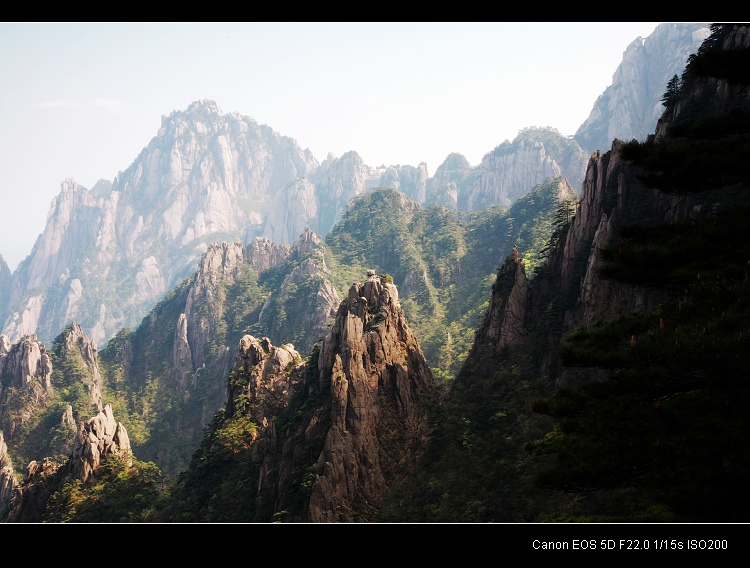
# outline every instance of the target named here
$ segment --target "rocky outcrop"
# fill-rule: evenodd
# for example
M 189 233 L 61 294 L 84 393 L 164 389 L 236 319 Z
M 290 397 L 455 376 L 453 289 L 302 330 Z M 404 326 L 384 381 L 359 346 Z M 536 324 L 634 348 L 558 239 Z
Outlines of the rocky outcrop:
M 292 243 L 306 228 L 324 236 L 338 223 L 349 202 L 358 195 L 378 187 L 390 187 L 398 190 L 421 204 L 425 201 L 428 173 L 426 164 L 422 163 L 417 167 L 406 165 L 373 167 L 367 166 L 356 152 L 350 150 L 339 159 L 330 154 L 310 179 L 297 179 L 283 190 L 279 198 L 272 203 L 265 220 L 262 235 L 277 243 Z
M 331 273 L 326 263 L 323 251 L 323 241 L 311 229 L 305 229 L 295 246 L 295 259 L 303 259 L 286 274 L 278 289 L 268 296 L 258 317 L 259 323 L 263 323 L 278 338 L 287 338 L 296 337 L 302 351 L 309 352 L 313 345 L 324 337 L 333 319 L 340 299 L 338 293 L 330 280 Z
M 420 204 L 440 203 L 451 209 L 473 212 L 492 204 L 507 207 L 542 181 L 563 175 L 578 192 L 590 151 L 607 148 L 614 138 L 644 137 L 662 109 L 661 98 L 667 83 L 707 33 L 703 24 L 661 24 L 645 41 L 638 37 L 625 52 L 623 62 L 574 140 L 561 136 L 549 137 L 549 129 L 525 128 L 513 142 L 505 141 L 484 157 L 481 164 L 467 169 L 451 153 L 432 179 L 428 177 L 427 164 L 368 167 L 354 150 L 338 158 L 330 154 L 320 165 L 308 150 L 302 151 L 295 141 L 236 113 L 224 114 L 213 101 L 203 100 L 163 118 L 157 134 L 129 167 L 112 181 L 102 180 L 89 190 L 78 185 L 73 178 L 62 181 L 61 191 L 51 205 L 45 229 L 30 254 L 12 274 L 3 292 L 4 271 L 0 269 L 0 330 L 14 341 L 33 332 L 49 343 L 69 321 L 76 320 L 99 347 L 123 327 L 134 328 L 157 300 L 194 271 L 210 243 L 238 238 L 245 244 L 262 235 L 277 243 L 293 243 L 306 227 L 325 237 L 341 217 L 351 199 L 377 186 L 393 187 Z
M 22 425 L 29 421 L 35 409 L 45 403 L 52 391 L 52 361 L 44 345 L 34 334 L 23 338 L 11 346 L 4 355 L 0 356 L 0 427 L 7 440 L 12 440 L 17 434 Z M 0 335 L 3 351 L 7 348 L 8 339 Z
M 68 464 L 68 476 L 86 483 L 100 466 L 103 459 L 110 454 L 121 455 L 127 459 L 131 459 L 131 451 L 130 442 L 125 427 L 114 418 L 111 405 L 107 404 L 101 412 L 87 422 L 79 425 L 72 454 Z
M 607 153 L 595 152 L 590 158 L 575 215 L 537 278 L 528 283 L 525 301 L 517 268 L 508 260 L 499 274 L 488 311 L 478 336 L 473 351 L 491 354 L 500 345 L 507 345 L 512 353 L 529 352 L 541 334 L 546 335 L 549 348 L 539 361 L 542 370 L 554 373 L 557 346 L 563 334 L 579 326 L 588 326 L 599 320 L 609 320 L 629 313 L 654 310 L 665 298 L 665 291 L 603 278 L 596 269 L 601 266 L 600 249 L 618 246 L 618 227 L 626 223 L 641 222 L 677 222 L 690 219 L 749 198 L 740 191 L 706 191 L 689 194 L 669 194 L 644 186 L 637 168 L 620 157 L 621 140 L 615 139 Z M 683 88 L 678 102 L 659 120 L 654 137 L 658 141 L 668 137 L 668 129 L 695 100 L 701 100 L 701 109 L 708 114 L 724 112 L 747 104 L 743 88 L 714 77 L 692 77 Z M 737 27 L 725 40 L 725 49 L 750 43 L 745 25 Z M 526 310 L 522 326 L 514 316 L 514 326 L 500 326 L 507 314 L 520 314 Z M 552 316 L 559 321 L 560 327 L 553 333 L 545 327 Z M 566 381 L 564 374 L 557 377 L 559 385 Z M 516 282 L 513 286 L 503 283 Z
M 12 275 L 0 269 L 0 329 L 13 341 L 32 332 L 49 343 L 69 321 L 77 320 L 96 345 L 102 345 L 123 327 L 134 327 L 155 303 L 168 291 L 193 272 L 211 243 L 238 239 L 245 244 L 260 235 L 276 243 L 294 243 L 306 228 L 325 236 L 344 212 L 350 199 L 374 187 L 389 183 L 423 202 L 428 175 L 426 165 L 371 168 L 353 150 L 338 158 L 331 155 L 321 164 L 293 140 L 236 113 L 224 114 L 212 100 L 202 100 L 162 118 L 161 129 L 133 163 L 112 182 L 102 180 L 92 189 L 83 188 L 72 178 L 62 181 L 60 194 L 52 201 L 45 229 L 31 252 Z
M 49 458 L 33 460 L 28 464 L 22 492 L 15 477 L 8 453 L 6 439 L 17 452 L 23 440 L 23 425 L 32 423 L 37 416 L 57 412 L 54 407 L 46 408 L 54 387 L 52 381 L 59 381 L 63 384 L 72 385 L 74 381 L 82 381 L 92 408 L 102 412 L 103 383 L 98 364 L 97 350 L 78 324 L 72 322 L 56 339 L 51 353 L 34 335 L 24 337 L 12 346 L 6 336 L 0 334 L 0 455 L 0 520 L 6 516 L 38 520 L 55 483 L 51 478 L 60 465 L 58 460 Z M 69 403 L 56 419 L 61 426 L 54 429 L 55 439 L 44 440 L 45 451 L 59 455 L 69 454 L 74 446 L 76 426 L 72 408 Z M 25 512 L 9 513 L 15 506 L 23 508 Z M 26 449 L 32 456 L 39 455 L 39 449 Z M 56 367 L 53 372 L 52 360 L 54 356 Z M 122 446 L 124 438 L 118 438 Z M 91 467 L 98 467 L 98 462 Z
M 291 368 L 302 362 L 302 358 L 291 343 L 277 347 L 272 345 L 270 340 L 266 337 L 258 339 L 250 335 L 244 335 L 240 341 L 236 358 L 231 371 L 231 379 L 228 384 L 226 410 L 228 415 L 232 416 L 239 411 L 249 411 L 255 423 L 266 428 L 270 418 L 278 415 L 286 408 L 290 396 L 299 384 L 296 380 L 289 380 L 289 372 Z M 252 410 L 238 399 L 239 395 L 245 395 L 247 401 L 253 401 Z M 236 406 L 243 403 L 242 409 Z
M 425 205 L 436 204 L 442 205 L 451 210 L 458 210 L 458 196 L 473 180 L 472 175 L 473 169 L 467 159 L 459 153 L 451 153 L 437 169 L 433 177 L 428 180 L 426 194 Z
M 400 191 L 409 198 L 421 204 L 426 202 L 426 190 L 429 179 L 428 175 L 427 164 L 423 162 L 416 167 L 408 165 L 397 165 L 378 169 L 379 177 L 373 179 L 371 168 L 371 180 L 367 184 L 368 188 L 373 187 L 389 187 Z M 377 185 L 374 184 L 375 179 L 377 179 Z
M 663 298 L 663 293 L 653 289 L 626 284 L 599 276 L 597 269 L 600 264 L 599 251 L 618 239 L 617 227 L 627 221 L 646 221 L 645 217 L 629 218 L 626 213 L 633 202 L 655 192 L 643 186 L 632 169 L 619 158 L 618 149 L 623 142 L 616 140 L 607 154 L 596 153 L 591 157 L 574 217 L 536 278 L 527 281 L 522 262 L 511 254 L 497 275 L 488 309 L 478 330 L 471 356 L 485 357 L 504 352 L 511 357 L 531 353 L 542 343 L 550 347 L 536 360 L 543 372 L 555 372 L 557 357 L 555 348 L 564 333 L 582 325 L 589 325 L 598 319 L 614 317 L 637 310 L 653 309 Z M 662 219 L 668 209 L 653 207 L 646 214 L 653 219 Z M 551 319 L 560 322 L 550 326 Z
M 307 366 L 292 344 L 275 347 L 266 336 L 260 340 L 247 334 L 241 340 L 228 385 L 226 411 L 230 417 L 239 412 L 249 416 L 258 427 L 245 442 L 252 445 L 252 459 L 258 468 L 258 503 L 276 503 L 280 492 L 284 493 L 287 488 L 279 486 L 279 469 L 294 467 L 291 463 L 282 463 L 283 434 L 277 430 L 276 419 L 286 411 L 292 396 L 297 393 L 304 381 Z M 262 512 L 257 515 L 258 520 L 269 520 L 262 518 Z
M 184 341 L 181 328 L 183 324 L 178 322 L 175 338 L 175 349 L 185 352 L 189 349 L 191 356 L 191 365 L 185 368 L 194 371 L 205 365 L 206 345 L 216 333 L 226 309 L 221 298 L 222 290 L 228 285 L 232 285 L 245 265 L 244 248 L 241 241 L 237 240 L 230 243 L 226 242 L 212 245 L 202 258 L 194 279 L 188 289 L 184 307 L 185 331 L 184 337 L 188 342 L 183 348 L 176 345 Z M 178 380 L 179 386 L 176 391 L 184 391 L 185 380 L 183 371 Z M 220 355 L 223 360 L 228 354 L 228 347 L 224 346 Z M 187 364 L 187 360 L 174 369 L 178 372 Z M 181 354 L 175 353 L 175 357 L 183 358 Z
M 396 478 L 395 463 L 412 463 L 419 454 L 427 432 L 426 410 L 434 395 L 433 379 L 417 340 L 410 331 L 399 305 L 396 285 L 383 281 L 370 270 L 367 282 L 352 285 L 347 299 L 339 308 L 334 325 L 322 344 L 318 361 L 319 382 L 330 381 L 331 402 L 330 413 L 331 425 L 325 435 L 323 450 L 316 460 L 309 507 L 309 520 L 316 522 L 355 522 L 372 520 L 384 495 Z
M 60 463 L 45 459 L 40 462 L 33 461 L 29 463 L 24 476 L 23 484 L 17 487 L 10 501 L 5 522 L 10 523 L 24 522 L 31 523 L 41 523 L 48 502 L 52 494 L 61 487 L 60 482 L 60 476 L 57 475 L 60 469 Z
M 315 185 L 306 179 L 298 179 L 284 189 L 278 199 L 273 202 L 264 223 L 263 236 L 275 242 L 281 243 L 293 241 L 292 235 L 298 235 L 307 227 L 312 227 L 315 231 L 320 231 L 320 205 Z
M 155 307 L 137 330 L 125 333 L 108 350 L 114 358 L 108 364 L 122 371 L 130 383 L 158 390 L 163 398 L 170 401 L 171 413 L 153 427 L 155 442 L 134 443 L 139 456 L 157 462 L 165 476 L 175 475 L 187 466 L 192 452 L 200 442 L 204 429 L 226 402 L 226 378 L 231 371 L 233 363 L 233 345 L 251 329 L 259 329 L 273 341 L 293 341 L 303 353 L 325 335 L 339 303 L 339 297 L 331 281 L 323 250 L 324 243 L 313 231 L 306 229 L 294 244 L 278 244 L 264 237 L 256 237 L 246 246 L 239 240 L 212 245 L 202 258 L 197 272 Z M 176 437 L 193 443 L 182 443 L 180 453 L 169 441 Z M 265 278 L 270 279 L 271 285 L 259 284 Z
M 351 199 L 364 192 L 371 175 L 370 169 L 356 152 L 350 151 L 338 158 L 331 155 L 322 163 L 316 175 L 316 190 L 318 201 L 318 216 L 314 223 L 307 225 L 320 234 L 325 236 L 341 217 Z
M 524 262 L 515 246 L 513 250 L 499 270 L 484 320 L 476 332 L 474 346 L 481 346 L 486 352 L 499 353 L 511 345 L 517 345 L 524 341 L 528 332 L 526 318 L 529 284 L 526 276 Z
M 243 248 L 243 256 L 246 262 L 256 271 L 260 273 L 283 264 L 293 251 L 292 246 L 288 244 L 280 243 L 275 242 L 264 237 L 257 237 Z
M 708 23 L 662 23 L 646 38 L 637 37 L 625 50 L 622 61 L 613 75 L 612 82 L 597 99 L 589 116 L 579 128 L 574 138 L 582 148 L 591 153 L 598 151 L 605 152 L 616 137 L 626 141 L 634 139 L 641 141 L 654 132 L 655 125 L 665 110 L 661 100 L 672 77 L 681 74 L 689 55 L 694 54 L 709 34 Z
M 247 416 L 259 427 L 252 436 L 252 461 L 259 467 L 256 521 L 289 520 L 288 515 L 305 522 L 364 522 L 373 520 L 385 494 L 419 457 L 427 436 L 427 409 L 435 399 L 436 391 L 431 374 L 417 340 L 410 331 L 399 306 L 397 286 L 370 271 L 366 282 L 352 284 L 347 300 L 341 302 L 332 328 L 312 358 L 303 361 L 292 345 L 273 346 L 267 338 L 258 339 L 249 335 L 242 338 L 229 382 L 226 411 L 228 417 Z M 298 487 L 300 471 L 304 473 L 305 488 Z M 300 490 L 306 495 L 304 503 L 300 503 Z M 294 407 L 289 406 L 293 397 L 298 401 Z
M 684 115 L 694 111 L 696 102 L 702 116 L 713 117 L 727 113 L 731 110 L 738 110 L 746 106 L 746 86 L 729 81 L 724 77 L 705 77 L 689 78 L 689 84 L 685 85 L 681 76 L 681 86 L 679 96 L 663 113 L 656 124 L 654 135 L 654 140 L 658 142 L 663 140 L 669 136 L 669 127 L 682 120 Z M 750 28 L 745 24 L 734 24 L 720 45 L 722 50 L 742 50 L 747 49 L 750 42 Z
M 119 455 L 128 463 L 132 463 L 132 453 L 127 432 L 123 425 L 115 420 L 112 411 L 111 405 L 106 405 L 98 415 L 80 424 L 72 453 L 67 461 L 61 464 L 48 459 L 30 462 L 26 470 L 23 485 L 15 489 L 14 495 L 10 502 L 6 522 L 41 522 L 51 495 L 62 488 L 66 484 L 74 481 L 89 482 L 99 469 L 104 458 L 110 455 Z
M 279 267 L 292 257 L 300 262 L 282 280 L 280 288 L 269 295 L 258 319 L 264 318 L 264 311 L 286 292 L 290 284 L 299 285 L 304 278 L 316 278 L 319 284 L 313 294 L 304 298 L 305 306 L 299 306 L 294 312 L 294 325 L 301 329 L 309 329 L 315 334 L 327 329 L 327 321 L 333 314 L 339 300 L 338 295 L 327 277 L 330 273 L 322 253 L 316 250 L 322 245 L 322 241 L 311 229 L 304 229 L 295 245 L 277 244 L 265 237 L 257 237 L 245 247 L 239 242 L 214 244 L 204 256 L 195 277 L 188 290 L 184 308 L 184 324 L 181 315 L 175 334 L 175 345 L 174 360 L 179 362 L 174 369 L 181 375 L 180 381 L 184 384 L 184 372 L 178 371 L 185 365 L 186 355 L 190 354 L 190 372 L 195 372 L 206 364 L 206 342 L 215 336 L 227 307 L 223 303 L 222 290 L 227 286 L 233 285 L 242 272 L 251 269 L 260 274 Z M 229 371 L 225 365 L 222 375 Z M 311 344 L 302 347 L 309 350 Z

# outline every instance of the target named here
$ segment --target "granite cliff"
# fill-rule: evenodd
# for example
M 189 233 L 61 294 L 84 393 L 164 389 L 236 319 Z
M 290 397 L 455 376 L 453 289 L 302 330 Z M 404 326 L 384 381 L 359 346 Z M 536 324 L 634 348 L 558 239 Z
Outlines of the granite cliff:
M 365 283 L 353 283 L 345 300 L 340 303 L 332 329 L 304 362 L 291 345 L 273 346 L 267 338 L 243 337 L 230 376 L 225 411 L 217 415 L 189 470 L 179 481 L 170 503 L 157 514 L 161 520 L 184 519 L 206 521 L 365 522 L 374 520 L 386 492 L 402 478 L 423 451 L 428 430 L 427 411 L 436 402 L 437 391 L 416 337 L 412 334 L 400 308 L 397 286 L 371 270 Z M 196 479 L 218 473 L 233 484 L 196 484 Z M 245 431 L 241 445 L 231 444 L 230 432 Z M 235 484 L 256 488 L 238 496 Z
M 623 59 L 612 77 L 612 84 L 607 87 L 594 104 L 589 116 L 576 132 L 574 139 L 587 153 L 605 152 L 616 137 L 627 142 L 633 139 L 641 141 L 654 132 L 655 127 L 664 110 L 661 100 L 666 86 L 672 77 L 682 73 L 688 56 L 695 53 L 709 34 L 709 25 L 705 23 L 660 23 L 648 37 L 635 39 L 623 52 Z
M 529 417 L 528 401 L 550 390 L 610 376 L 600 369 L 562 369 L 556 352 L 568 332 L 629 313 L 652 311 L 667 297 L 663 289 L 603 277 L 602 252 L 622 244 L 620 228 L 635 221 L 682 222 L 738 202 L 722 190 L 700 195 L 665 194 L 644 184 L 641 170 L 619 154 L 625 143 L 616 138 L 607 153 L 595 152 L 589 157 L 575 213 L 557 225 L 545 262 L 531 279 L 517 248 L 512 251 L 499 270 L 484 319 L 477 330 L 471 354 L 442 410 L 446 424 L 459 428 L 451 440 L 428 426 L 428 411 L 438 400 L 428 363 L 400 308 L 398 291 L 385 274 L 369 273 L 366 282 L 353 284 L 341 304 L 329 277 L 324 245 L 313 231 L 305 228 L 296 244 L 277 243 L 262 237 L 207 246 L 196 273 L 177 286 L 145 317 L 137 331 L 122 330 L 108 345 L 105 372 L 116 396 L 137 391 L 139 404 L 126 419 L 154 410 L 158 420 L 145 425 L 151 437 L 138 448 L 170 473 L 180 472 L 195 444 L 201 444 L 171 503 L 161 513 L 166 520 L 359 522 L 406 519 L 406 501 L 399 501 L 405 483 L 425 481 L 416 467 L 428 444 L 459 443 L 467 464 L 484 455 L 501 456 L 502 479 L 518 479 L 527 493 L 519 498 L 513 481 L 502 485 L 502 497 L 490 508 L 479 489 L 471 503 L 452 502 L 456 494 L 433 475 L 424 485 L 435 520 L 534 520 L 547 502 L 527 486 L 535 468 L 505 470 L 523 442 L 542 435 L 549 424 L 542 416 Z M 23 488 L 8 475 L 8 448 L 0 438 L 0 507 L 10 512 L 9 520 L 39 520 L 42 503 L 59 488 L 57 475 L 89 482 L 107 452 L 129 456 L 130 438 L 102 402 L 95 346 L 74 323 L 55 342 L 51 359 L 36 336 L 25 336 L 15 344 L 0 335 L 2 398 L 20 391 L 39 409 L 56 393 L 57 368 L 74 362 L 83 388 L 78 399 L 101 413 L 76 429 L 72 403 L 55 418 L 74 433 L 70 461 L 31 461 Z M 325 195 L 329 205 L 342 203 L 374 180 L 354 152 L 327 165 L 336 175 L 291 184 L 300 190 L 302 214 L 331 221 L 346 210 L 326 207 L 328 218 L 306 205 Z M 665 140 L 678 118 L 710 106 L 718 114 L 743 105 L 745 90 L 718 76 L 685 85 L 681 99 L 670 102 L 652 140 Z M 431 199 L 425 169 L 385 168 L 379 173 L 420 199 Z M 461 200 L 458 181 L 467 180 L 465 159 L 452 154 L 441 172 L 440 198 Z M 485 172 L 483 179 L 464 186 L 466 203 L 500 198 L 490 180 L 495 174 Z M 5 405 L 1 417 L 7 442 L 35 413 Z M 559 174 L 559 161 L 544 159 L 552 145 L 518 139 L 518 150 Z M 467 419 L 459 396 L 480 401 L 479 419 Z M 145 289 L 153 286 L 156 264 L 151 262 L 134 282 Z M 487 166 L 514 153 L 511 143 L 499 146 Z M 93 206 L 86 189 L 69 187 L 70 197 Z M 412 271 L 415 276 L 401 287 L 416 290 L 429 277 Z M 747 45 L 746 27 L 739 27 L 727 42 Z M 277 226 L 279 235 L 295 227 L 294 214 Z M 571 194 L 565 177 L 556 177 L 559 196 Z M 466 488 L 493 471 L 478 469 L 478 476 L 462 480 Z M 568 158 L 560 161 L 574 164 L 581 154 L 570 144 Z M 252 334 L 261 323 L 279 338 Z M 486 431 L 496 444 L 486 453 L 481 438 Z M 483 373 L 497 380 L 490 389 L 480 385 Z M 229 346 L 240 343 L 233 362 Z M 29 313 L 42 308 L 28 300 Z M 232 152 L 214 160 L 226 164 Z M 357 181 L 350 185 L 338 183 L 343 177 Z M 102 183 L 99 199 L 111 189 Z M 280 209 L 272 219 L 285 219 Z
M 122 329 L 103 352 L 104 369 L 114 393 L 132 399 L 132 390 L 151 392 L 153 398 L 131 403 L 133 413 L 144 416 L 147 433 L 141 438 L 133 437 L 133 445 L 140 458 L 157 463 L 165 475 L 175 475 L 185 468 L 215 412 L 226 403 L 225 379 L 232 367 L 236 342 L 249 331 L 269 336 L 275 341 L 293 341 L 303 353 L 325 335 L 340 298 L 331 282 L 321 238 L 306 229 L 295 244 L 277 244 L 264 237 L 256 237 L 246 246 L 239 240 L 212 245 L 203 256 L 197 272 L 169 293 L 134 330 Z
M 433 443 L 406 483 L 387 498 L 379 518 L 384 521 L 457 522 L 745 522 L 749 505 L 745 496 L 748 438 L 739 417 L 746 413 L 747 352 L 745 340 L 747 316 L 747 213 L 750 202 L 747 160 L 750 33 L 746 24 L 712 25 L 710 35 L 690 58 L 676 88 L 669 93 L 654 133 L 641 142 L 615 139 L 606 153 L 596 152 L 590 158 L 577 207 L 552 234 L 546 260 L 532 279 L 527 276 L 523 260 L 514 250 L 499 269 L 489 304 L 468 357 L 441 406 L 443 419 L 431 433 Z

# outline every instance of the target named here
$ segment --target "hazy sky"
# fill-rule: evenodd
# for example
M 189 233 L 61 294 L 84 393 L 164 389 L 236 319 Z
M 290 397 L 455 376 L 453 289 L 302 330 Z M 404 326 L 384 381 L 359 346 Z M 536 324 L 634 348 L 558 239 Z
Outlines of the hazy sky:
M 0 252 L 12 270 L 29 254 L 38 235 L 43 231 L 50 205 L 65 178 L 71 177 L 87 188 L 126 169 L 156 134 L 163 116 L 201 99 L 213 99 L 224 113 L 238 112 L 294 139 L 322 162 L 330 152 L 337 156 L 354 149 L 369 166 L 426 163 L 430 176 L 451 152 L 460 152 L 473 164 L 480 163 L 483 155 L 528 126 L 551 126 L 571 136 L 587 118 L 597 98 L 609 85 L 627 47 L 635 38 L 649 36 L 659 23 L 638 22 L 346 23 L 22 23 L 0 22 L 0 171 L 4 181 L 0 189 Z

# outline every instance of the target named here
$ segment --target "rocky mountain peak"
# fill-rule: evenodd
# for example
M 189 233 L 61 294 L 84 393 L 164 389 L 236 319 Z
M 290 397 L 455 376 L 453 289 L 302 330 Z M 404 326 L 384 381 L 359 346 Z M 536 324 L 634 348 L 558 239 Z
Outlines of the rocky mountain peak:
M 503 265 L 498 272 L 489 305 L 484 319 L 477 331 L 472 352 L 482 348 L 485 354 L 499 353 L 507 346 L 520 343 L 528 333 L 526 322 L 529 283 L 526 276 L 524 262 L 520 256 L 517 248 L 514 244 L 512 252 L 507 256 Z
M 304 360 L 290 343 L 275 347 L 267 337 L 242 336 L 228 383 L 227 406 L 212 435 L 215 442 L 204 447 L 206 460 L 227 450 L 237 457 L 247 449 L 245 471 L 251 466 L 258 492 L 244 502 L 254 521 L 297 520 L 308 522 L 365 522 L 374 520 L 385 494 L 420 456 L 427 437 L 427 412 L 437 394 L 433 378 L 416 337 L 411 332 L 398 303 L 398 289 L 388 276 L 369 271 L 365 281 L 353 283 L 346 299 L 340 303 L 332 327 L 322 342 L 314 347 L 309 358 Z M 247 432 L 240 447 L 228 439 L 224 432 Z M 301 474 L 305 481 L 304 489 L 299 486 Z
M 636 38 L 624 51 L 622 61 L 612 76 L 612 82 L 597 99 L 589 116 L 579 128 L 574 137 L 581 147 L 592 153 L 598 150 L 606 153 L 615 137 L 627 141 L 634 139 L 641 141 L 654 132 L 654 128 L 664 109 L 661 99 L 668 83 L 673 76 L 681 74 L 689 55 L 695 53 L 709 34 L 709 26 L 705 23 L 660 23 L 647 38 Z
M 67 461 L 63 463 L 48 459 L 31 461 L 27 466 L 22 485 L 8 486 L 5 493 L 0 494 L 0 511 L 7 511 L 6 522 L 41 522 L 46 509 L 50 496 L 71 481 L 89 482 L 100 468 L 104 458 L 112 454 L 122 456 L 126 463 L 132 464 L 133 457 L 127 432 L 124 426 L 115 420 L 111 405 L 106 405 L 101 412 L 86 422 L 81 422 L 75 438 L 73 450 Z M 9 478 L 0 472 L 0 483 L 4 487 L 8 484 Z M 3 439 L 0 435 L 0 447 Z
M 286 344 L 278 347 L 273 346 L 269 338 L 265 337 L 259 339 L 247 334 L 240 341 L 237 354 L 232 370 L 232 379 L 228 385 L 227 404 L 226 408 L 228 415 L 233 416 L 237 410 L 238 396 L 243 394 L 247 396 L 246 400 L 255 402 L 250 410 L 250 403 L 241 410 L 249 411 L 256 424 L 266 427 L 273 416 L 277 416 L 287 405 L 290 397 L 298 385 L 298 381 L 290 377 L 289 370 L 303 360 L 292 344 Z
M 121 423 L 115 420 L 111 405 L 107 404 L 97 415 L 86 422 L 80 424 L 75 440 L 72 454 L 69 461 L 69 475 L 84 482 L 88 481 L 100 466 L 103 459 L 110 454 L 124 455 L 127 459 L 131 457 L 131 448 L 127 431 Z
M 579 188 L 583 180 L 589 156 L 577 143 L 550 127 L 530 127 L 521 130 L 513 142 L 505 141 L 483 157 L 481 165 L 471 171 L 471 175 L 466 174 L 465 181 L 458 185 L 457 202 L 456 206 L 459 210 L 474 211 L 480 210 L 488 206 L 499 204 L 507 208 L 544 180 L 564 176 L 573 188 Z
M 0 427 L 8 439 L 13 438 L 22 424 L 31 418 L 35 406 L 42 404 L 46 401 L 52 390 L 51 378 L 52 374 L 52 362 L 44 344 L 33 334 L 24 337 L 10 347 L 4 355 L 0 355 L 0 406 L 3 410 L 0 414 Z M 15 389 L 25 393 L 20 408 L 18 397 L 11 397 Z M 7 346 L 7 338 L 1 342 L 4 350 Z
M 195 101 L 188 106 L 187 113 L 192 114 L 198 114 L 202 113 L 204 114 L 223 115 L 223 112 L 219 108 L 216 102 L 209 99 L 203 99 L 201 100 Z
M 318 361 L 320 383 L 330 381 L 331 403 L 331 426 L 326 434 L 322 452 L 314 466 L 315 480 L 312 487 L 309 510 L 310 521 L 371 521 L 385 493 L 397 477 L 395 464 L 413 461 L 419 454 L 427 431 L 426 410 L 435 393 L 433 378 L 416 337 L 411 332 L 399 306 L 397 287 L 385 277 L 370 270 L 364 283 L 353 283 L 346 300 L 341 303 L 332 328 L 322 344 Z

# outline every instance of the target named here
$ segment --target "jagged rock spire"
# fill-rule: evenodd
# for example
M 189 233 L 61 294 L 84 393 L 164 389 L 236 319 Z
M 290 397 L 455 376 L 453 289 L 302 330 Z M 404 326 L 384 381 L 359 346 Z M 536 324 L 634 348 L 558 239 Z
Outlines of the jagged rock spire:
M 396 286 L 369 270 L 366 282 L 352 284 L 346 301 L 339 307 L 333 327 L 323 342 L 318 363 L 320 382 L 330 380 L 331 404 L 331 426 L 326 434 L 323 450 L 313 468 L 315 475 L 309 507 L 309 520 L 316 522 L 356 522 L 373 520 L 379 505 L 394 479 L 393 464 L 402 460 L 408 462 L 417 459 L 426 433 L 426 409 L 435 392 L 433 377 L 416 338 L 411 332 L 400 308 Z
M 111 405 L 107 404 L 99 414 L 85 423 L 80 423 L 69 465 L 69 475 L 84 482 L 88 481 L 101 464 L 102 460 L 109 454 L 123 455 L 127 457 L 131 455 L 130 441 L 124 426 L 115 420 Z

